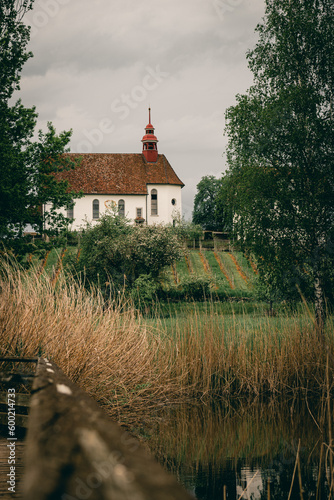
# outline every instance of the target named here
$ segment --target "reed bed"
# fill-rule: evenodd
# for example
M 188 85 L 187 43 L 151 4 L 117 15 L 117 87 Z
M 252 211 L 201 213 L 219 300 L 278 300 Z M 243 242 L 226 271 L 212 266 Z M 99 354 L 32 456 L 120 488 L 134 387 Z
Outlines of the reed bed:
M 318 335 L 311 317 L 301 313 L 283 318 L 280 323 L 263 315 L 251 317 L 246 314 L 238 322 L 232 317 L 229 322 L 209 303 L 204 311 L 195 304 L 187 310 L 186 316 L 181 314 L 169 322 L 157 318 L 146 320 L 124 297 L 107 303 L 97 289 L 87 290 L 72 278 L 61 273 L 54 288 L 48 276 L 32 269 L 27 271 L 3 259 L 0 275 L 0 341 L 1 355 L 35 356 L 40 355 L 47 356 L 59 365 L 67 375 L 121 420 L 126 413 L 157 408 L 174 403 L 244 395 L 287 394 L 296 391 L 306 391 L 322 395 L 330 381 L 332 391 L 333 371 L 333 322 L 328 322 L 325 343 Z M 326 372 L 326 359 L 330 360 Z

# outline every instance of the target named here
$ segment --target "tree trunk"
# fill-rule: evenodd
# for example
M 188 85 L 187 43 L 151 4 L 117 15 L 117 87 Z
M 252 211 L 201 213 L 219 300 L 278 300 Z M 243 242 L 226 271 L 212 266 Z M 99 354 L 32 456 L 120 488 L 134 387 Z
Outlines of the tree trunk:
M 324 292 L 321 280 L 319 276 L 317 275 L 314 282 L 315 302 L 315 316 L 316 326 L 321 336 L 324 332 L 324 327 L 326 318 L 325 303 L 324 296 Z

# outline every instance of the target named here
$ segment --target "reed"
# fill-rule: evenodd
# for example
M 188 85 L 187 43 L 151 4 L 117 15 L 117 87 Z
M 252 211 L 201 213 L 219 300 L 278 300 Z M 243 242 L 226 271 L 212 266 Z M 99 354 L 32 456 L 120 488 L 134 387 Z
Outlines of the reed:
M 87 290 L 68 275 L 60 273 L 57 285 L 53 287 L 46 273 L 40 274 L 38 269 L 22 270 L 17 264 L 2 260 L 0 278 L 0 337 L 1 355 L 47 356 L 57 363 L 72 380 L 76 382 L 121 420 L 127 412 L 135 414 L 142 409 L 156 408 L 176 402 L 193 401 L 241 395 L 287 394 L 296 391 L 320 394 L 333 388 L 333 323 L 329 321 L 327 329 L 327 350 L 319 339 L 311 318 L 303 312 L 272 318 L 259 313 L 238 315 L 223 313 L 215 303 L 189 305 L 173 318 L 165 320 L 159 317 L 159 306 L 153 319 L 146 319 L 123 297 L 107 304 L 97 289 Z
M 33 356 L 38 355 L 47 356 L 58 364 L 68 376 L 100 402 L 111 406 L 115 410 L 119 406 L 135 404 L 135 400 L 160 399 L 163 393 L 169 390 L 168 383 L 165 387 L 157 381 L 162 375 L 155 362 L 161 341 L 156 333 L 148 330 L 138 317 L 135 310 L 127 305 L 123 300 L 111 303 L 107 309 L 100 293 L 94 289 L 87 291 L 70 278 L 60 275 L 55 289 L 47 274 L 39 275 L 36 270 L 24 271 L 17 266 L 6 263 L 2 267 L 0 282 L 1 297 L 0 308 L 0 337 L 1 355 Z M 149 396 L 144 396 L 149 390 Z

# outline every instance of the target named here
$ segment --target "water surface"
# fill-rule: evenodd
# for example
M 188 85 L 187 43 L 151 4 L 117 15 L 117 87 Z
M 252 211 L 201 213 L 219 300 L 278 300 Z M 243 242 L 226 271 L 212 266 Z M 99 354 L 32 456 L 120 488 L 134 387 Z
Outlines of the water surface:
M 291 499 L 328 499 L 332 479 L 331 475 L 333 454 L 328 447 L 332 423 L 332 418 L 328 418 L 329 408 L 326 402 L 316 404 L 295 399 L 282 402 L 238 401 L 233 404 L 210 406 L 202 404 L 196 407 L 178 407 L 165 413 L 151 430 L 148 442 L 150 449 L 161 463 L 176 476 L 198 500 L 224 500 L 224 494 L 227 499 L 288 499 L 291 487 Z

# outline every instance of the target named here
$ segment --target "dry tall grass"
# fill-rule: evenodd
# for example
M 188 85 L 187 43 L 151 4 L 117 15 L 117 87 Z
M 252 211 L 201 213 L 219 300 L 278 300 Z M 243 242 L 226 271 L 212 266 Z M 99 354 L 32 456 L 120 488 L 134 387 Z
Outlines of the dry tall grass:
M 245 320 L 245 327 L 237 330 L 232 326 L 227 329 L 222 328 L 221 318 L 212 310 L 201 316 L 194 304 L 193 312 L 183 321 L 176 322 L 171 333 L 158 319 L 154 328 L 147 323 L 130 304 L 123 300 L 111 303 L 106 307 L 101 295 L 95 290 L 88 291 L 68 277 L 61 276 L 55 289 L 47 276 L 31 270 L 25 271 L 14 265 L 2 261 L 0 277 L 0 337 L 1 355 L 15 355 L 26 356 L 45 355 L 57 363 L 71 379 L 102 403 L 108 405 L 114 415 L 127 409 L 137 411 L 184 400 L 245 394 L 257 395 L 265 393 L 280 394 L 303 388 L 320 393 L 326 389 L 326 378 L 333 381 L 333 362 L 326 373 L 327 354 L 333 360 L 333 325 L 329 325 L 327 353 L 311 322 L 301 329 L 298 317 L 279 331 L 272 328 L 270 321 L 248 328 Z
M 159 378 L 165 379 L 155 362 L 161 342 L 158 336 L 148 331 L 138 318 L 134 309 L 121 302 L 112 304 L 106 309 L 101 295 L 95 290 L 87 291 L 69 278 L 60 277 L 54 290 L 49 278 L 31 270 L 27 272 L 5 263 L 0 278 L 0 337 L 1 355 L 11 355 L 28 356 L 42 355 L 48 357 L 58 364 L 69 377 L 99 401 L 116 406 L 125 404 L 134 405 L 137 398 L 142 399 L 148 390 L 150 398 L 161 399 L 168 387 L 159 382 Z

